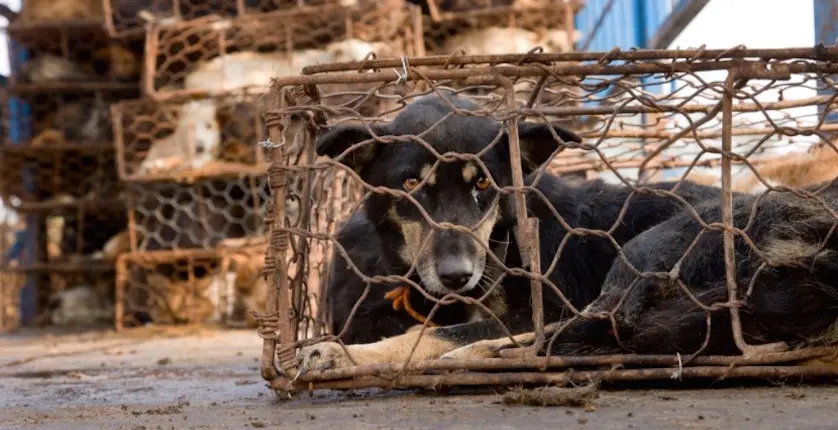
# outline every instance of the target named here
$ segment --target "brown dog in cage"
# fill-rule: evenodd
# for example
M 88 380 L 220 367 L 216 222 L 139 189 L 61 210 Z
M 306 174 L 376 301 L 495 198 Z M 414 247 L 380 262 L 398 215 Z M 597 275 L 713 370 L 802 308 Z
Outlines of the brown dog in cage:
M 373 142 L 366 126 L 338 125 L 319 137 L 316 151 L 353 168 L 368 185 L 406 190 L 435 223 L 446 222 L 468 228 L 471 234 L 449 229 L 436 230 L 409 198 L 373 193 L 342 228 L 336 240 L 353 264 L 366 276 L 407 275 L 422 291 L 405 283 L 374 283 L 368 286 L 349 265 L 339 249 L 334 252 L 326 295 L 335 334 L 339 334 L 356 364 L 400 363 L 408 357 L 421 332 L 411 329 L 431 316 L 430 329 L 425 330 L 412 357 L 416 360 L 438 358 L 455 349 L 482 340 L 498 338 L 506 333 L 500 321 L 515 335 L 533 330 L 529 278 L 510 274 L 486 252 L 490 251 L 508 268 L 522 268 L 515 233 L 516 220 L 512 193 L 499 190 L 512 184 L 510 154 L 504 127 L 496 120 L 480 114 L 462 115 L 462 111 L 478 111 L 478 106 L 466 98 L 447 93 L 423 97 L 408 105 L 391 123 L 370 126 L 374 133 L 395 141 L 385 144 Z M 644 231 L 681 212 L 683 202 L 694 204 L 719 196 L 718 188 L 684 182 L 673 192 L 674 183 L 657 183 L 636 191 L 621 218 L 621 211 L 632 191 L 629 187 L 609 185 L 602 181 L 569 181 L 546 173 L 535 183 L 539 170 L 561 146 L 582 141 L 575 133 L 554 124 L 519 122 L 519 136 L 525 184 L 536 188 L 547 201 L 528 191 L 527 213 L 539 219 L 541 268 L 546 271 L 561 248 L 561 258 L 549 274 L 549 283 L 562 291 L 576 308 L 584 307 L 598 296 L 607 271 L 618 252 L 607 238 L 571 236 L 554 215 L 553 209 L 572 227 L 611 231 L 620 246 Z M 297 357 L 301 372 L 352 365 L 339 344 L 331 341 L 301 348 Z M 559 321 L 566 314 L 566 306 L 545 282 L 545 320 Z M 472 158 L 448 160 L 433 168 L 437 158 L 428 149 L 407 137 L 419 135 L 438 153 L 472 154 Z M 440 306 L 430 315 L 436 301 L 450 292 L 482 302 L 485 308 L 458 302 Z M 365 297 L 350 319 L 353 309 L 360 298 Z

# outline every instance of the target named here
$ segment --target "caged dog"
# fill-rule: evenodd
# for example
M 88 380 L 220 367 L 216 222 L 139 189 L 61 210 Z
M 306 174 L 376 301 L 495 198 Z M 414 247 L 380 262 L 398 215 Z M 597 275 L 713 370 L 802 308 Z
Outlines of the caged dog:
M 510 157 L 504 128 L 495 120 L 480 115 L 450 115 L 452 108 L 469 112 L 478 109 L 472 101 L 446 92 L 424 97 L 408 105 L 391 123 L 370 126 L 375 134 L 391 142 L 352 146 L 371 139 L 366 127 L 355 125 L 337 125 L 318 138 L 317 153 L 334 159 L 355 170 L 368 184 L 409 191 L 434 221 L 470 227 L 473 235 L 452 230 L 435 231 L 409 199 L 374 193 L 340 230 L 337 241 L 360 271 L 368 276 L 406 274 L 416 260 L 411 278 L 423 291 L 396 283 L 365 285 L 336 248 L 331 261 L 331 271 L 325 292 L 334 334 L 339 334 L 356 364 L 375 364 L 405 361 L 420 334 L 414 327 L 425 319 L 435 304 L 425 294 L 438 298 L 452 292 L 475 299 L 486 296 L 482 303 L 516 335 L 532 331 L 529 279 L 510 275 L 488 295 L 487 290 L 504 270 L 487 253 L 487 249 L 508 267 L 523 267 L 516 243 L 514 205 L 510 192 L 502 193 L 492 183 L 504 188 L 512 184 Z M 545 173 L 534 186 L 550 204 L 528 192 L 527 212 L 538 219 L 542 271 L 546 271 L 562 245 L 561 258 L 548 277 L 576 308 L 583 308 L 597 297 L 606 271 L 617 254 L 611 243 L 604 238 L 571 236 L 561 245 L 568 232 L 553 215 L 553 208 L 570 226 L 609 231 L 619 218 L 625 201 L 632 192 L 629 187 L 609 185 L 599 180 L 570 181 Z M 437 358 L 471 343 L 504 336 L 505 330 L 480 308 L 459 302 L 440 307 L 430 318 L 434 327 L 425 330 L 413 356 L 417 360 Z M 719 195 L 717 188 L 684 182 L 674 190 L 675 183 L 658 183 L 635 192 L 620 223 L 613 228 L 613 236 L 620 245 L 683 210 L 681 201 L 664 193 L 666 189 L 692 205 Z M 579 135 L 554 124 L 519 122 L 519 134 L 525 183 L 530 185 L 553 154 L 568 142 L 581 142 Z M 299 349 L 297 358 L 301 372 L 352 365 L 338 342 L 324 342 Z M 471 160 L 442 161 L 434 171 L 435 155 L 402 136 L 419 135 L 438 153 L 456 152 L 479 155 L 489 174 Z M 558 321 L 568 309 L 545 282 L 543 295 L 546 322 Z M 349 322 L 350 312 L 363 295 L 364 299 Z
M 736 268 L 735 276 L 744 345 L 738 345 L 732 334 L 730 310 L 725 306 L 713 307 L 728 300 L 723 249 L 723 232 L 702 230 L 702 226 L 691 213 L 682 213 L 640 234 L 623 247 L 627 261 L 640 272 L 670 273 L 685 255 L 677 270 L 684 285 L 704 308 L 686 294 L 669 277 L 637 277 L 622 260 L 615 261 L 604 282 L 601 295 L 585 309 L 588 317 L 571 320 L 564 327 L 557 325 L 546 330 L 548 336 L 562 329 L 549 353 L 554 355 L 632 353 L 647 354 L 738 354 L 751 355 L 805 347 L 834 345 L 838 340 L 838 222 L 838 181 L 838 176 L 832 181 L 803 188 L 803 193 L 771 193 L 761 198 L 755 195 L 734 196 L 733 222 L 753 243 L 752 247 L 738 234 L 734 242 Z M 495 357 L 512 343 L 506 338 L 474 343 L 452 354 L 456 358 Z M 722 222 L 719 202 L 706 202 L 696 206 L 698 216 L 706 223 Z M 521 343 L 531 342 L 532 334 L 525 334 L 515 339 Z M 606 314 L 614 313 L 613 324 Z

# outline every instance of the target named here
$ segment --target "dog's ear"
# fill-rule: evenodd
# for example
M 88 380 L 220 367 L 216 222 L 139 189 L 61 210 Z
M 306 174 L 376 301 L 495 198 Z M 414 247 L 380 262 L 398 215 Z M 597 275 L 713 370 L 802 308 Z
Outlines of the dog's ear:
M 369 130 L 365 125 L 340 125 L 333 127 L 317 139 L 316 150 L 318 155 L 336 158 L 348 149 L 353 148 L 339 161 L 360 174 L 369 163 L 374 159 L 378 145 L 379 144 L 373 141 L 353 147 L 355 145 L 373 138 L 370 128 L 375 135 L 379 136 L 388 134 L 386 127 L 381 125 L 370 125 Z
M 582 138 L 572 131 L 556 123 L 543 123 L 519 122 L 519 139 L 521 151 L 522 167 L 525 175 L 537 169 L 548 161 L 553 153 L 561 146 L 569 142 L 582 143 Z M 555 138 L 551 128 L 558 137 L 559 141 Z

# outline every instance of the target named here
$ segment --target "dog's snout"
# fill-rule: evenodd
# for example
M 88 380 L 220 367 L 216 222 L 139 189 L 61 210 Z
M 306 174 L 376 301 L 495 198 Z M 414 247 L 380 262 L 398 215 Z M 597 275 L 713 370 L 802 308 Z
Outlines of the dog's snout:
M 462 288 L 467 284 L 473 273 L 473 264 L 465 258 L 461 257 L 450 257 L 442 260 L 438 263 L 436 268 L 438 277 L 445 287 L 452 290 L 456 290 Z

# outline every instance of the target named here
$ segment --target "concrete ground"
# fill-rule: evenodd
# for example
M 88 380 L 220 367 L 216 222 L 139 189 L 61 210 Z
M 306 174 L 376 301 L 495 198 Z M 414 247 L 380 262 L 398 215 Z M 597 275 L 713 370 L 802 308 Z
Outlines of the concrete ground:
M 170 330 L 140 329 L 120 335 L 110 332 L 55 335 L 31 332 L 0 336 L 0 428 L 93 428 L 136 429 L 180 428 L 407 429 L 460 429 L 483 428 L 513 429 L 568 428 L 612 429 L 715 428 L 834 428 L 835 404 L 838 399 L 838 386 L 779 386 L 754 388 L 613 390 L 602 392 L 593 408 L 505 406 L 497 403 L 497 395 L 445 396 L 405 392 L 346 394 L 325 392 L 280 403 L 258 375 L 261 341 L 254 331 Z

